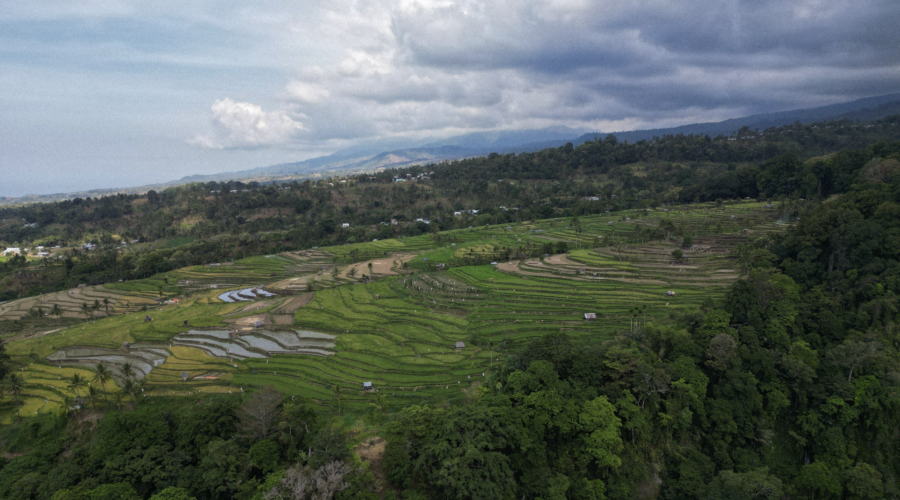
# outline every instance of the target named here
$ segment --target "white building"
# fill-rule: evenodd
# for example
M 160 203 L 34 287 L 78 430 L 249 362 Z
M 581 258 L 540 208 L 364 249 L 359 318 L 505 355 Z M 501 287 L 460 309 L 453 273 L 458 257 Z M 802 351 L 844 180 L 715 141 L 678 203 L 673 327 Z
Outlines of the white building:
M 21 248 L 17 247 L 8 247 L 3 253 L 3 255 L 7 255 L 22 254 Z
M 342 226 L 342 228 L 349 228 L 350 226 L 350 224 L 348 223 L 343 223 Z

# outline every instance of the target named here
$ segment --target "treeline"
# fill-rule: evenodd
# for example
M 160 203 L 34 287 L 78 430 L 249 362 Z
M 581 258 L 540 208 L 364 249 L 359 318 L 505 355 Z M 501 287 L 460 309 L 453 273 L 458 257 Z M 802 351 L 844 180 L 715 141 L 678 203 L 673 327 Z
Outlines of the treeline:
M 769 199 L 785 197 L 823 199 L 851 188 L 855 183 L 882 178 L 900 162 L 900 142 L 876 142 L 900 137 L 899 117 L 890 117 L 866 125 L 847 121 L 781 127 L 763 132 L 744 130 L 734 137 L 669 136 L 632 144 L 616 142 L 615 137 L 531 153 L 500 155 L 357 176 L 349 179 L 264 185 L 235 182 L 194 184 L 141 195 L 121 195 L 0 209 L 0 246 L 75 245 L 91 241 L 100 248 L 89 253 L 71 252 L 43 266 L 0 268 L 0 301 L 62 289 L 78 283 L 97 284 L 122 279 L 134 279 L 190 265 L 229 260 L 250 255 L 415 235 L 469 226 L 600 213 L 630 208 L 646 208 L 667 204 L 751 197 Z M 175 248 L 150 248 L 125 252 L 119 241 L 163 242 L 176 237 L 191 237 L 198 241 Z M 395 176 L 429 174 L 415 182 L 392 182 Z M 862 149 L 832 149 L 858 146 Z

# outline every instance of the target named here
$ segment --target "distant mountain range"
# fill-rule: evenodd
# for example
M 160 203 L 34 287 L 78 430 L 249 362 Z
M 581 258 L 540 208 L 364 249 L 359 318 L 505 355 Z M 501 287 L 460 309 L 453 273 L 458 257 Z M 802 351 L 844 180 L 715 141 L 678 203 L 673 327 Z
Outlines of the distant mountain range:
M 405 144 L 398 140 L 377 142 L 341 150 L 330 155 L 297 162 L 218 174 L 188 176 L 171 182 L 125 189 L 105 189 L 53 195 L 33 195 L 16 198 L 0 198 L 0 205 L 53 201 L 78 197 L 94 197 L 120 193 L 137 193 L 196 182 L 223 181 L 233 180 L 267 182 L 283 180 L 327 177 L 341 174 L 345 175 L 420 164 L 482 156 L 495 152 L 500 154 L 529 152 L 563 145 L 570 141 L 577 145 L 587 141 L 606 137 L 609 133 L 564 127 L 550 127 L 545 129 L 478 132 L 442 139 L 425 139 Z M 808 123 L 820 121 L 845 119 L 868 121 L 900 113 L 900 93 L 860 99 L 845 103 L 805 109 L 754 115 L 717 122 L 692 124 L 669 128 L 659 129 L 613 132 L 618 140 L 637 141 L 665 135 L 690 134 L 715 136 L 732 134 L 744 126 L 759 130 L 797 122 Z
M 846 119 L 864 121 L 869 121 L 900 113 L 900 93 L 860 99 L 850 102 L 819 107 L 772 113 L 754 115 L 717 122 L 693 124 L 670 128 L 616 132 L 612 133 L 618 140 L 639 141 L 667 135 L 688 134 L 716 136 L 723 135 L 729 136 L 744 126 L 754 129 L 764 130 L 765 128 L 781 126 L 797 122 L 805 124 L 814 122 Z M 582 135 L 574 141 L 575 145 L 598 138 L 603 138 L 609 134 L 596 132 Z

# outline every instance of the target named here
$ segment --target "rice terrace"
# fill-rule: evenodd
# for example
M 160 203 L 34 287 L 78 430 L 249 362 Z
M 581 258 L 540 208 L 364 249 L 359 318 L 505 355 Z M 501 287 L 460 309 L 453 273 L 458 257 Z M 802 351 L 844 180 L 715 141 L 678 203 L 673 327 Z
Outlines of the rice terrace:
M 698 204 L 468 228 L 403 238 L 283 253 L 180 269 L 141 280 L 79 288 L 0 304 L 0 319 L 30 322 L 31 327 L 5 337 L 6 350 L 27 384 L 19 411 L 22 417 L 58 412 L 76 397 L 87 397 L 87 387 L 71 387 L 73 374 L 89 380 L 97 363 L 107 366 L 113 377 L 104 390 L 115 394 L 124 383 L 123 369 L 140 384 L 143 397 L 154 398 L 209 393 L 235 393 L 269 384 L 289 396 L 304 396 L 322 411 L 367 408 L 378 394 L 392 404 L 435 403 L 472 396 L 489 372 L 503 365 L 506 353 L 515 351 L 536 337 L 560 331 L 586 343 L 627 335 L 637 326 L 722 296 L 729 285 L 746 271 L 747 249 L 790 224 L 787 208 L 747 200 L 721 204 Z M 5 404 L 2 420 L 9 423 L 16 417 L 12 404 Z M 37 307 L 50 315 L 33 315 Z

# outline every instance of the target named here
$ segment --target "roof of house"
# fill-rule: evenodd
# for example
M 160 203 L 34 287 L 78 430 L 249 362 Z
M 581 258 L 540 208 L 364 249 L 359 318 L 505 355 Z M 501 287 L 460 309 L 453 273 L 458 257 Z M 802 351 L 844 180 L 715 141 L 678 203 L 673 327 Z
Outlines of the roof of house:
M 584 313 L 584 318 L 587 319 L 596 319 L 596 313 Z
M 465 347 L 465 343 L 460 341 L 461 342 L 456 342 L 455 345 L 456 348 L 463 348 Z

